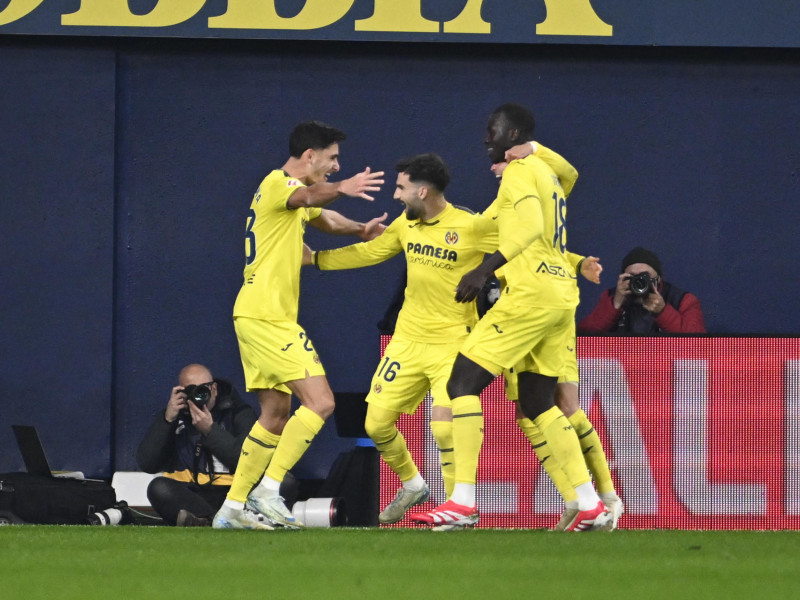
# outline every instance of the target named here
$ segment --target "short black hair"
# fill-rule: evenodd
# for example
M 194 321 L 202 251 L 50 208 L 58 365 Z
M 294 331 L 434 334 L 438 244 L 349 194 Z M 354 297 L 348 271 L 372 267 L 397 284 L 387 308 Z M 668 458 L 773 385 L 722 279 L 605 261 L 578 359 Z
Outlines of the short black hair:
M 520 142 L 529 141 L 533 139 L 535 127 L 535 122 L 533 114 L 526 106 L 516 103 L 506 103 L 494 110 L 491 116 L 493 117 L 503 115 L 507 120 L 510 127 L 518 130 L 520 134 Z
M 397 173 L 405 173 L 409 176 L 409 180 L 413 182 L 423 181 L 430 184 L 440 192 L 444 192 L 450 181 L 450 176 L 448 168 L 443 159 L 438 155 L 434 153 L 424 153 L 400 160 L 396 166 Z
M 313 120 L 308 120 L 300 123 L 294 128 L 290 135 L 289 142 L 289 148 L 290 156 L 298 158 L 308 149 L 320 150 L 346 139 L 346 134 L 342 131 L 338 129 L 319 121 Z

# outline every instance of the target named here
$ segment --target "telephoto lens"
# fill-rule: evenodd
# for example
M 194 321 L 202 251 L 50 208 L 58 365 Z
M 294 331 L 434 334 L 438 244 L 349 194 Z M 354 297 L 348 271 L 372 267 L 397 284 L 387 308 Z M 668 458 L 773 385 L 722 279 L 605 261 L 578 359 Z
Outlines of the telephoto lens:
M 126 502 L 120 501 L 111 508 L 88 515 L 85 520 L 86 524 L 103 526 L 125 524 L 130 522 L 131 518 L 130 510 Z

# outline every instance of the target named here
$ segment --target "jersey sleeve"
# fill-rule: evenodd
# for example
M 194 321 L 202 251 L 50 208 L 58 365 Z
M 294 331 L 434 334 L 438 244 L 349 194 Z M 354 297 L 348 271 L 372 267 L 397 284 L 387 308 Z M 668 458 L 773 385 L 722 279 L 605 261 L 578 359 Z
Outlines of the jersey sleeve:
M 497 222 L 496 218 L 493 218 L 492 214 L 483 213 L 474 216 L 473 223 L 473 235 L 475 240 L 476 248 L 486 253 L 492 253 L 498 249 L 499 237 Z
M 372 240 L 330 250 L 323 250 L 315 253 L 314 261 L 316 266 L 321 270 L 339 270 L 366 267 L 382 262 L 399 254 L 402 250 L 402 244 L 398 234 L 399 227 L 397 219 L 380 235 Z
M 538 237 L 542 234 L 544 227 L 541 204 L 537 189 L 531 186 L 531 182 L 525 179 L 518 170 L 524 167 L 513 161 L 505 170 L 498 195 L 503 198 L 498 213 L 500 239 L 498 249 L 508 262 L 523 251 Z
M 564 192 L 564 198 L 568 197 L 578 177 L 578 171 L 565 159 L 559 154 L 537 142 L 535 156 L 539 158 L 549 166 L 559 178 Z
M 567 250 L 566 255 L 567 260 L 576 272 L 577 273 L 580 262 L 584 260 L 585 257 L 581 255 L 568 251 Z

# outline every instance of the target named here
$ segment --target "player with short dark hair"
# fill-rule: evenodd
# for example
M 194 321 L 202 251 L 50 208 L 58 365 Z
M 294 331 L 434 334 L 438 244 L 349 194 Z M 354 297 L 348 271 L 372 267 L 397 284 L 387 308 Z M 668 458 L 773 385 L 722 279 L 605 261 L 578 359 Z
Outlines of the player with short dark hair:
M 499 249 L 461 280 L 456 291 L 456 301 L 469 302 L 478 294 L 486 280 L 502 266 L 507 284 L 499 300 L 471 332 L 455 360 L 447 388 L 452 403 L 454 451 L 456 482 L 449 500 L 432 511 L 412 515 L 413 520 L 434 525 L 473 525 L 480 519 L 476 504 L 476 483 L 478 459 L 483 439 L 483 415 L 479 394 L 498 374 L 513 367 L 518 373 L 520 407 L 539 429 L 568 477 L 578 496 L 579 512 L 567 529 L 580 531 L 605 525 L 611 517 L 593 487 L 571 425 L 555 403 L 556 384 L 567 360 L 566 351 L 578 298 L 574 269 L 566 257 L 566 202 L 560 180 L 548 165 L 535 156 L 512 161 L 505 170 L 494 205 L 499 233 Z M 485 142 L 492 164 L 504 162 L 506 151 L 515 145 L 532 140 L 534 118 L 525 106 L 505 103 L 490 115 Z
M 430 390 L 433 397 L 431 429 L 441 454 L 442 472 L 447 494 L 452 491 L 454 471 L 449 455 L 452 448 L 452 417 L 445 387 L 458 348 L 478 319 L 475 303 L 457 303 L 451 295 L 462 274 L 476 267 L 497 244 L 493 225 L 470 211 L 452 205 L 443 194 L 451 178 L 446 165 L 439 155 L 427 153 L 399 161 L 394 199 L 404 205 L 404 213 L 392 222 L 382 234 L 371 241 L 314 253 L 311 259 L 321 270 L 356 268 L 376 264 L 404 252 L 407 266 L 407 283 L 394 334 L 373 377 L 367 399 L 368 407 L 365 428 L 385 461 L 398 476 L 402 484 L 395 498 L 379 515 L 379 521 L 385 524 L 399 522 L 411 506 L 425 502 L 429 496 L 429 487 L 420 474 L 396 423 L 401 414 L 413 414 Z
M 339 140 L 344 139 L 342 132 L 316 120 L 298 124 L 290 136 L 292 142 L 291 155 L 281 168 L 271 171 L 261 183 L 251 203 L 245 230 L 246 261 L 243 284 L 235 302 L 233 317 L 248 391 L 257 392 L 261 414 L 244 443 L 230 492 L 212 522 L 215 528 L 267 528 L 255 513 L 261 513 L 275 526 L 294 528 L 302 526 L 287 509 L 279 492 L 280 484 L 288 470 L 296 464 L 334 409 L 334 398 L 315 348 L 297 320 L 304 227 L 309 224 L 325 232 L 369 239 L 380 233 L 386 214 L 365 224 L 356 222 L 324 207 L 343 195 L 371 200 L 370 192 L 379 191 L 384 172 L 371 173 L 369 167 L 344 181 L 328 182 L 328 177 L 339 171 Z M 301 406 L 291 415 L 291 394 L 298 396 Z

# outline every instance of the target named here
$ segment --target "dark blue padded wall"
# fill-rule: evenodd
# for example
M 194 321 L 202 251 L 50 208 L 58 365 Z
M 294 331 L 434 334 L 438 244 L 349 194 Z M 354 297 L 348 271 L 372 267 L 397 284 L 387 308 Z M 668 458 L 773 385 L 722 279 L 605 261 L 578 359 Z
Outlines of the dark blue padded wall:
M 38 428 L 53 468 L 98 473 L 108 472 L 111 459 L 114 226 L 114 51 L 108 50 L 42 43 L 0 46 L 0 199 L 0 264 L 2 331 L 0 340 L 0 472 L 23 468 L 11 429 L 12 424 L 32 424 Z
M 700 296 L 712 332 L 797 334 L 799 327 L 777 305 L 799 294 L 792 251 L 797 220 L 800 70 L 796 52 L 493 46 L 138 40 L 47 43 L 3 41 L 0 75 L 21 85 L 1 90 L 3 128 L 11 148 L 0 165 L 3 243 L 14 260 L 2 265 L 14 296 L 1 295 L 8 321 L 3 339 L 2 383 L 24 397 L 37 397 L 46 438 L 69 438 L 70 467 L 100 459 L 99 472 L 134 469 L 133 452 L 149 420 L 165 404 L 179 368 L 189 361 L 203 362 L 244 389 L 230 312 L 242 276 L 245 214 L 261 177 L 285 161 L 288 132 L 297 121 L 314 116 L 345 129 L 350 137 L 341 147 L 342 177 L 366 166 L 387 171 L 387 182 L 374 203 L 344 198 L 331 207 L 362 221 L 385 211 L 397 217 L 401 207 L 392 200 L 395 160 L 417 152 L 439 151 L 452 167 L 449 200 L 479 210 L 491 202 L 496 186 L 481 142 L 489 110 L 510 99 L 531 105 L 538 119 L 537 138 L 570 158 L 582 174 L 569 204 L 569 247 L 600 256 L 606 268 L 602 287 L 582 283 L 581 317 L 591 309 L 601 290 L 614 284 L 621 257 L 634 245 L 647 245 L 661 256 L 667 278 Z M 341 273 L 305 272 L 302 285 L 301 321 L 316 344 L 336 392 L 366 391 L 378 357 L 377 325 L 395 289 L 403 263 L 396 258 L 385 265 Z M 98 406 L 81 412 L 103 441 L 95 444 L 74 429 L 84 426 L 71 409 L 88 387 Z M 21 414 L 25 400 L 4 399 L 2 424 Z M 347 242 L 309 230 L 308 243 L 316 249 Z M 0 429 L 4 457 L 15 452 L 8 432 Z M 48 392 L 66 390 L 70 411 Z M 314 450 L 328 458 L 337 448 L 323 444 Z M 53 204 L 53 192 L 62 194 L 70 204 Z M 39 216 L 45 208 L 58 214 L 57 221 Z M 764 308 L 764 283 L 774 301 Z

